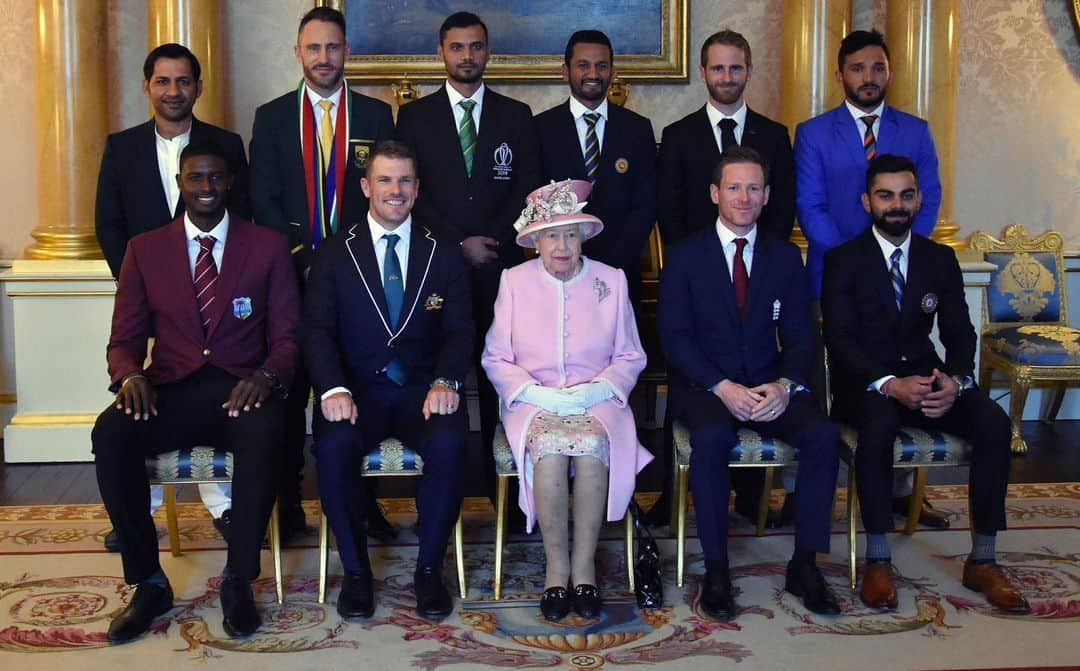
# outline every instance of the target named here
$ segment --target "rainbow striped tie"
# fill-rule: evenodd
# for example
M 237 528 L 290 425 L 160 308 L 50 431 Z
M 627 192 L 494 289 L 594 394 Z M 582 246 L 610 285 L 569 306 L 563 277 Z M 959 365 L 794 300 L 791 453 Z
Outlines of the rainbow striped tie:
M 873 159 L 876 155 L 876 139 L 873 130 L 873 125 L 878 118 L 876 115 L 867 115 L 860 118 L 866 127 L 863 139 L 864 152 L 868 161 Z

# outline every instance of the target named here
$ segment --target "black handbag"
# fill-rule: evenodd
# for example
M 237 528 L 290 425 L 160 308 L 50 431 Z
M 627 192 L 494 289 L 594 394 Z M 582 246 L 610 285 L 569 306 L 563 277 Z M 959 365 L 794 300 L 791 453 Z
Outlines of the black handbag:
M 633 515 L 638 547 L 634 557 L 634 567 L 635 595 L 638 606 L 644 609 L 654 609 L 663 607 L 663 585 L 661 575 L 661 558 L 658 546 L 643 520 L 644 514 L 637 502 L 631 499 L 630 508 Z

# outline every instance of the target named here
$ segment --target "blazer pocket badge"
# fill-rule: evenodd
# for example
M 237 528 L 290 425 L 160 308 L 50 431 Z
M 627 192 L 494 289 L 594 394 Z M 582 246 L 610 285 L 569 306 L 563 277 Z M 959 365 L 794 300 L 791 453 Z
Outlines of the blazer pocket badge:
M 772 317 L 773 321 L 778 321 L 780 317 L 781 305 L 781 300 L 777 299 L 773 301 L 772 312 Z
M 610 296 L 611 292 L 607 284 L 599 278 L 594 278 L 594 289 L 597 295 L 598 303 Z
M 373 140 L 363 139 L 358 140 L 349 140 L 353 150 L 353 158 L 355 167 L 361 169 L 366 166 L 372 150 Z
M 624 158 L 618 158 L 615 162 L 614 166 L 617 173 L 624 174 L 628 172 L 630 165 L 628 159 Z
M 934 313 L 938 305 L 938 296 L 934 293 L 931 292 L 924 295 L 921 300 L 920 303 L 921 308 L 924 313 L 929 314 Z
M 234 316 L 241 320 L 245 320 L 251 316 L 253 310 L 252 305 L 252 301 L 250 297 L 237 297 L 232 300 L 233 312 Z
M 432 294 L 425 300 L 424 309 L 428 311 L 437 310 L 442 310 L 445 299 L 437 294 Z
M 512 177 L 512 169 L 513 153 L 507 142 L 503 142 L 493 151 L 493 179 L 500 181 L 509 181 Z

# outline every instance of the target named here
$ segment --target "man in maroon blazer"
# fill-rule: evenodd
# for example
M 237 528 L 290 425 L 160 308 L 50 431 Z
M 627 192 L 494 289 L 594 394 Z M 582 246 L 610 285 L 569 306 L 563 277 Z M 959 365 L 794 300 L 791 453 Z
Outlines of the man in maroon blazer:
M 274 465 L 279 461 L 283 428 L 280 397 L 291 381 L 297 356 L 298 290 L 286 239 L 281 234 L 229 215 L 226 206 L 232 176 L 220 147 L 192 142 L 181 154 L 178 182 L 186 213 L 165 226 L 137 236 L 130 241 L 122 262 L 107 353 L 109 373 L 116 401 L 100 414 L 91 435 L 98 481 L 104 504 L 120 537 L 125 581 L 137 586 L 130 603 L 110 624 L 108 639 L 115 643 L 130 641 L 148 630 L 154 618 L 172 609 L 172 590 L 159 564 L 157 535 L 149 508 L 144 456 L 211 444 L 233 452 L 233 528 L 220 588 L 225 631 L 233 637 L 251 635 L 261 624 L 249 583 L 258 577 L 260 546 L 273 504 Z M 144 367 L 148 338 L 155 338 L 151 365 Z

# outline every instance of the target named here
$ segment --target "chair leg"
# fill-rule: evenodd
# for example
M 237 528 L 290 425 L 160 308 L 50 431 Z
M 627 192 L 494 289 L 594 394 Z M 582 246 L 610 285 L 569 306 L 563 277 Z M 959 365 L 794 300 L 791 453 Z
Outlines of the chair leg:
M 764 482 L 761 496 L 759 500 L 756 524 L 756 536 L 763 537 L 768 514 L 776 467 L 765 467 Z
M 676 561 L 676 585 L 682 588 L 684 581 L 685 549 L 688 485 L 688 474 L 689 466 L 681 466 L 677 466 L 675 511 L 676 509 L 676 536 L 677 540 Z
M 980 361 L 978 384 L 981 390 L 989 394 L 991 389 L 993 376 L 993 368 L 988 362 L 988 358 L 983 351 Z
M 677 452 L 672 445 L 672 455 L 671 455 L 673 467 L 671 483 L 672 488 L 677 492 L 677 484 L 679 479 L 680 467 Z M 670 506 L 669 532 L 675 530 L 678 523 L 678 514 L 677 505 L 674 501 Z
M 1053 386 L 1053 396 L 1045 414 L 1042 418 L 1042 421 L 1047 422 L 1054 421 L 1058 414 L 1063 403 L 1064 397 L 1067 390 L 1067 383 L 1063 382 L 1056 382 Z
M 634 523 L 633 516 L 630 510 L 628 509 L 624 519 L 625 527 L 626 560 L 628 577 L 628 583 L 630 591 L 634 593 L 635 587 L 634 564 L 633 558 L 634 548 Z
M 279 510 L 277 502 L 275 501 L 270 520 L 270 543 L 275 573 L 276 595 L 278 605 L 284 603 L 284 578 L 282 569 L 280 528 L 279 517 Z
M 325 603 L 329 553 L 329 538 L 328 519 L 325 512 L 321 512 L 319 539 L 319 572 L 318 595 L 318 603 Z
M 496 526 L 494 556 L 494 600 L 500 600 L 501 594 L 502 559 L 505 529 L 504 517 L 509 475 L 497 475 L 497 484 L 495 518 Z
M 848 545 L 849 581 L 851 589 L 855 588 L 857 581 L 857 565 L 856 561 L 857 543 L 857 519 L 858 505 L 856 475 L 852 458 L 848 471 L 847 500 L 847 525 Z
M 175 494 L 175 486 L 170 484 L 163 485 L 163 494 L 166 510 L 166 516 L 168 533 L 170 544 L 170 549 L 172 556 L 177 557 L 183 555 L 180 545 Z
M 455 538 L 455 550 L 460 597 L 463 600 L 467 598 L 467 590 L 465 569 L 463 551 L 463 513 L 459 513 L 454 532 Z
M 1012 426 L 1011 448 L 1012 454 L 1026 454 L 1028 450 L 1026 443 L 1021 434 L 1020 424 L 1030 385 L 1030 376 L 1027 370 L 1018 368 L 1010 372 L 1010 395 L 1009 413 Z
M 915 467 L 914 482 L 910 499 L 907 519 L 904 530 L 905 534 L 909 535 L 913 534 L 918 525 L 920 511 L 925 495 L 926 476 L 927 472 L 925 467 Z

